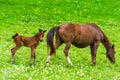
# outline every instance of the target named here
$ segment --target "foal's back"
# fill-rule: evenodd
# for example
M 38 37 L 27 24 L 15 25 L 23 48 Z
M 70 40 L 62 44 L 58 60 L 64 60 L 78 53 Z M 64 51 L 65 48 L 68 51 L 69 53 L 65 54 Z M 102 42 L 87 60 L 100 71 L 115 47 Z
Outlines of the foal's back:
M 78 24 L 66 23 L 68 24 L 61 25 L 59 29 L 59 34 L 62 39 L 65 43 L 70 42 L 74 45 L 81 48 L 84 47 L 85 47 L 94 43 L 94 41 L 99 41 L 97 40 L 101 41 L 103 38 L 103 34 L 101 30 L 97 25 L 92 23 L 90 24 Z
M 38 44 L 39 42 L 36 41 L 34 37 L 28 37 L 20 35 L 19 35 L 15 37 L 14 40 L 15 44 L 19 46 L 25 46 L 30 47 Z

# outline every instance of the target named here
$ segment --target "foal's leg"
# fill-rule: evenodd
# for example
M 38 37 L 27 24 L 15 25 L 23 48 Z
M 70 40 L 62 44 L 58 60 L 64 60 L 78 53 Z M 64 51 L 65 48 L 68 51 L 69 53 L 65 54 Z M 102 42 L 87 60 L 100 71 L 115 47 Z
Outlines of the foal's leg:
M 65 55 L 67 59 L 67 61 L 71 66 L 72 64 L 72 63 L 69 57 L 68 52 L 71 45 L 71 42 L 67 42 L 69 43 L 66 43 L 64 51 Z
M 34 57 L 34 65 L 36 65 L 36 48 L 32 47 L 31 48 L 31 55 L 30 64 L 31 66 L 33 62 L 32 61 Z
M 15 60 L 14 56 L 16 52 L 21 46 L 16 46 L 11 49 L 12 55 L 12 64 L 15 64 Z
M 94 44 L 90 45 L 91 50 L 92 60 L 93 65 L 96 65 L 96 57 L 98 46 L 100 42 L 100 41 L 96 42 Z

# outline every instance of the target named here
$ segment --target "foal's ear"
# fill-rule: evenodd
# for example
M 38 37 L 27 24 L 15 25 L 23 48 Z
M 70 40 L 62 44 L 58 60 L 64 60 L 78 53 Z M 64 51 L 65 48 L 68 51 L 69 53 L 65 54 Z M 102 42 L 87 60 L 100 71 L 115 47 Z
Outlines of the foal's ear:
M 114 48 L 114 44 L 113 43 L 112 48 Z
M 47 30 L 42 31 L 45 33 Z
M 39 33 L 40 32 L 43 30 L 39 29 Z

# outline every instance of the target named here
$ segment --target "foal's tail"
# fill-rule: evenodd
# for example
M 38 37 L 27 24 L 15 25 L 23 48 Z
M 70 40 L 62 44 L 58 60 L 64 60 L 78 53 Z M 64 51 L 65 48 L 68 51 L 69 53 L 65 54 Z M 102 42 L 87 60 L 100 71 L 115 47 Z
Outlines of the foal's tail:
M 58 28 L 60 27 L 55 27 L 53 28 L 48 32 L 47 37 L 47 44 L 50 48 L 50 54 L 51 54 L 55 53 L 55 49 L 53 41 L 54 40 L 54 36 L 55 32 L 58 32 Z
M 11 37 L 14 39 L 17 35 L 18 37 L 18 33 L 17 33 Z

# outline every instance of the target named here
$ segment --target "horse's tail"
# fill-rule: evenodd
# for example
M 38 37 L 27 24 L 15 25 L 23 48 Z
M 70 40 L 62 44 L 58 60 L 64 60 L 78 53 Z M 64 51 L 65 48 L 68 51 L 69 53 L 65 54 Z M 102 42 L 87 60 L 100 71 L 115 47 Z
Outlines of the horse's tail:
M 18 37 L 18 33 L 17 33 L 11 37 L 14 39 L 17 35 Z
M 55 27 L 51 29 L 50 30 L 47 35 L 47 46 L 49 46 L 50 50 L 51 53 L 55 53 L 55 49 L 53 41 L 54 41 L 54 37 L 55 31 L 56 33 L 59 27 Z

